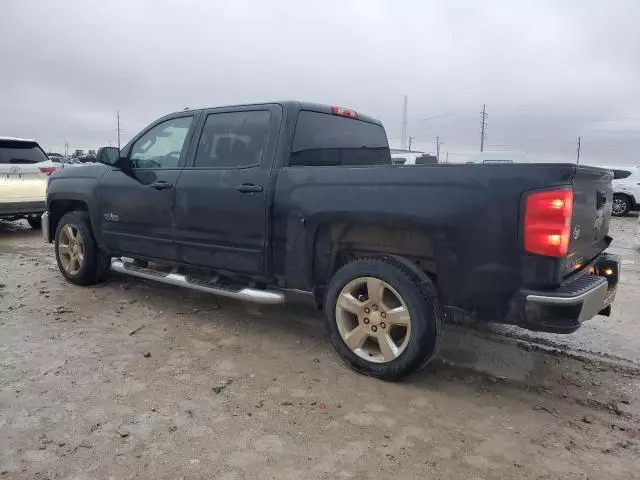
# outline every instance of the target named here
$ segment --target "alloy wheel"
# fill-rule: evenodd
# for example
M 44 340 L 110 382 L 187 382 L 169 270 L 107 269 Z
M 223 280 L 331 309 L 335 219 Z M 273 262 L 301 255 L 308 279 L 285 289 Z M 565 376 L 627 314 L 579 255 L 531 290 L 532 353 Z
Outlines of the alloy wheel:
M 360 277 L 349 282 L 341 291 L 337 299 L 335 316 L 339 332 L 346 346 L 355 354 L 368 361 L 378 363 L 388 363 L 399 357 L 406 350 L 411 334 L 411 318 L 410 313 L 404 301 L 400 295 L 393 287 L 383 280 L 373 277 Z
M 626 209 L 627 208 L 626 203 L 623 199 L 619 198 L 615 198 L 613 201 L 612 208 L 612 213 L 615 215 L 621 215 L 625 213 Z
M 62 227 L 59 236 L 57 246 L 58 255 L 61 264 L 67 274 L 72 275 L 76 275 L 81 268 L 84 262 L 84 248 L 82 235 L 77 227 L 71 224 L 67 224 Z

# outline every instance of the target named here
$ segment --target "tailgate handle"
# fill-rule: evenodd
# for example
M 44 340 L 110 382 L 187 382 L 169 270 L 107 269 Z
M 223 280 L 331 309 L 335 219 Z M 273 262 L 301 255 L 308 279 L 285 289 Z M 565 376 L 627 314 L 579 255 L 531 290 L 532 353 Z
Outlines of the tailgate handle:
M 597 200 L 596 209 L 599 210 L 605 205 L 606 201 L 606 194 L 603 190 L 598 190 L 597 193 Z

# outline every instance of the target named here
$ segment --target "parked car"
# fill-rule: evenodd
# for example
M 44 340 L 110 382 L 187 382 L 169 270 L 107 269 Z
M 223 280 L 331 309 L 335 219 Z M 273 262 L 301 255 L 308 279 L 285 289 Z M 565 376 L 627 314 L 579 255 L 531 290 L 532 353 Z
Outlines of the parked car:
M 614 173 L 614 179 L 612 183 L 614 194 L 612 208 L 612 215 L 619 217 L 623 217 L 629 214 L 631 211 L 640 210 L 640 166 L 607 166 L 606 168 L 611 169 Z
M 93 153 L 87 153 L 87 154 L 77 157 L 77 160 L 81 163 L 95 163 L 96 161 L 96 155 Z
M 442 323 L 448 313 L 464 311 L 486 321 L 510 323 L 534 330 L 569 333 L 597 314 L 609 315 L 618 284 L 619 258 L 604 252 L 612 240 L 608 235 L 612 198 L 611 171 L 572 164 L 418 165 L 409 169 L 392 166 L 385 130 L 379 121 L 345 108 L 293 102 L 284 102 L 177 112 L 155 121 L 132 139 L 121 151 L 108 147 L 101 149 L 97 164 L 60 171 L 50 178 L 43 232 L 46 240 L 54 242 L 56 259 L 62 275 L 73 284 L 88 285 L 103 279 L 108 270 L 238 299 L 271 304 L 285 302 L 287 291 L 308 292 L 325 314 L 330 339 L 339 354 L 360 372 L 386 379 L 396 379 L 417 370 L 434 356 L 442 334 Z
M 487 164 L 503 164 L 526 163 L 532 163 L 531 159 L 527 153 L 519 151 L 485 151 L 474 154 L 470 159 L 468 163 Z
M 53 154 L 47 153 L 48 158 L 54 163 L 57 168 L 63 168 L 67 166 L 70 166 L 75 164 L 71 159 L 59 154 Z
M 35 140 L 11 137 L 0 137 L 0 218 L 11 221 L 15 220 L 26 219 L 32 228 L 38 229 L 41 225 L 41 215 L 45 210 L 46 176 L 56 170 L 56 166 L 46 155 Z
M 404 153 L 391 153 L 392 160 L 392 164 L 397 165 L 415 165 L 434 164 L 438 163 L 437 157 L 432 155 L 419 152 L 413 153 L 408 152 Z

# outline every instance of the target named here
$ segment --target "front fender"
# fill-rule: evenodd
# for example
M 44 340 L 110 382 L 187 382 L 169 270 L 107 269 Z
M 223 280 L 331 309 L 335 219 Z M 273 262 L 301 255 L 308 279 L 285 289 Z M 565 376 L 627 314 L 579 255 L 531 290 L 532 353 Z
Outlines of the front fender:
M 59 220 L 67 211 L 85 208 L 89 213 L 94 235 L 98 243 L 101 244 L 101 229 L 102 217 L 100 213 L 99 191 L 98 187 L 100 179 L 108 169 L 106 165 L 97 164 L 64 169 L 55 173 L 49 178 L 47 190 L 46 203 L 49 214 L 49 225 L 51 238 L 53 238 Z

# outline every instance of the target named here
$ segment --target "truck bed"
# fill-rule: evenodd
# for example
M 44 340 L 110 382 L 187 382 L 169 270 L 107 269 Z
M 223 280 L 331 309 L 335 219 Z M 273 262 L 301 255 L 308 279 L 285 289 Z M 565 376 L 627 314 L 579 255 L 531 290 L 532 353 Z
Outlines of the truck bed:
M 329 218 L 332 224 L 343 224 L 343 235 L 348 236 L 349 225 L 370 225 L 399 231 L 416 228 L 425 235 L 415 241 L 428 243 L 414 248 L 434 264 L 439 288 L 447 304 L 467 309 L 483 316 L 494 318 L 504 314 L 505 299 L 511 298 L 519 288 L 557 288 L 574 270 L 564 260 L 527 255 L 523 250 L 521 214 L 525 191 L 576 185 L 574 225 L 582 225 L 584 236 L 571 242 L 569 261 L 592 258 L 609 246 L 606 234 L 610 215 L 605 207 L 611 205 L 610 173 L 605 170 L 566 164 L 440 164 L 438 165 L 323 168 L 305 167 L 285 167 L 280 170 L 276 186 L 275 211 L 296 212 L 305 222 L 304 232 L 323 227 Z M 274 244 L 274 268 L 299 276 L 298 280 L 302 285 L 313 274 L 293 266 L 303 264 L 301 256 L 307 253 L 287 246 L 287 237 L 275 235 Z M 290 217 L 275 214 L 274 232 L 291 231 Z M 604 202 L 596 212 L 597 192 L 604 192 Z M 594 230 L 595 218 L 601 218 L 599 229 Z

